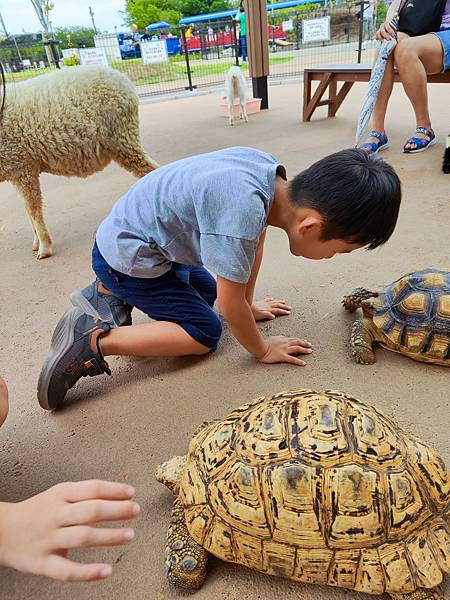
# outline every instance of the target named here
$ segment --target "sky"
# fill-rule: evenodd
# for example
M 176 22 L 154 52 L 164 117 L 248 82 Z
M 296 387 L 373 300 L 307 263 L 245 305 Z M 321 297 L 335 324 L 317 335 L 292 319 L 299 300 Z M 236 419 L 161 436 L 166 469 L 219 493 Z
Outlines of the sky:
M 117 12 L 124 9 L 125 0 L 53 0 L 54 8 L 49 15 L 53 28 L 78 25 L 92 26 L 89 10 L 89 5 L 93 9 L 96 28 L 101 31 L 114 31 L 114 25 L 119 31 L 125 28 L 121 17 Z M 0 0 L 0 12 L 3 18 L 8 33 L 36 32 L 40 31 L 40 23 L 30 0 Z

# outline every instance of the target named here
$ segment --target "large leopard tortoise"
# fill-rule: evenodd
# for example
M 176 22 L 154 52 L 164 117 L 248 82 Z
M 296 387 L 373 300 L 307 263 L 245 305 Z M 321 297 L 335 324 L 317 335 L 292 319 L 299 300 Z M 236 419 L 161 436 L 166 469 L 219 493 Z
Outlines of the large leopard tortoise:
M 450 572 L 450 475 L 441 459 L 430 447 L 402 430 L 391 420 L 352 397 L 336 391 L 319 392 L 298 390 L 260 398 L 235 410 L 222 420 L 203 425 L 191 441 L 187 456 L 174 458 L 159 467 L 156 478 L 168 486 L 176 496 L 167 538 L 165 563 L 169 581 L 182 588 L 193 590 L 201 586 L 206 576 L 207 553 L 266 573 L 309 583 L 338 586 L 372 594 L 388 593 L 397 600 L 437 600 L 443 598 L 440 588 L 444 573 Z
M 343 302 L 344 307 L 351 312 L 360 307 L 363 311 L 363 318 L 356 321 L 353 326 L 351 338 L 352 353 L 358 363 L 371 364 L 376 361 L 372 346 L 377 343 L 388 349 L 405 355 L 415 360 L 450 367 L 450 272 L 430 268 L 405 275 L 391 284 L 380 290 L 370 291 L 363 288 L 357 288 L 348 296 L 344 297 Z

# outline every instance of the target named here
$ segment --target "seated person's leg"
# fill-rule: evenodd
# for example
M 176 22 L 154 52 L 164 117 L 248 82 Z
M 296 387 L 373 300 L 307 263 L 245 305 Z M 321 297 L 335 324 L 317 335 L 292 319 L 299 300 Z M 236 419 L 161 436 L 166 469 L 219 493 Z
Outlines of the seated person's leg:
M 397 45 L 389 57 L 387 61 L 383 78 L 372 115 L 372 130 L 369 134 L 365 142 L 359 146 L 368 152 L 375 153 L 388 146 L 388 139 L 385 130 L 385 119 L 389 100 L 392 92 L 394 81 L 394 65 L 396 61 L 398 51 L 403 43 L 409 37 L 405 34 L 399 31 Z
M 398 67 L 403 86 L 415 112 L 417 130 L 413 137 L 408 140 L 404 147 L 404 151 L 408 153 L 412 152 L 423 151 L 429 146 L 435 143 L 435 136 L 431 126 L 431 121 L 428 108 L 427 81 L 427 74 L 442 72 L 444 54 L 442 45 L 438 36 L 434 34 L 427 35 L 410 38 L 402 44 L 396 57 Z

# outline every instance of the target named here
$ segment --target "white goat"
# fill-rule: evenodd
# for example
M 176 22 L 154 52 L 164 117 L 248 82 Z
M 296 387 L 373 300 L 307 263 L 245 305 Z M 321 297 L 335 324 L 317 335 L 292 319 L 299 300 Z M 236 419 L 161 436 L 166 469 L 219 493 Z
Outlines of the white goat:
M 240 114 L 240 118 L 247 122 L 248 122 L 248 116 L 246 110 L 246 81 L 239 67 L 237 66 L 232 66 L 228 71 L 225 82 L 225 91 L 228 104 L 229 120 L 230 125 L 234 125 L 234 119 L 233 106 L 235 98 L 239 98 Z
M 85 177 L 103 169 L 110 161 L 114 160 L 137 177 L 141 177 L 158 166 L 142 149 L 139 136 L 138 101 L 133 86 L 127 77 L 115 70 L 107 68 L 82 66 L 68 68 L 7 87 L 5 105 L 0 120 L 0 181 L 11 181 L 23 196 L 34 234 L 33 248 L 39 259 L 52 256 L 52 240 L 45 223 L 42 210 L 42 197 L 39 179 L 41 171 L 58 175 Z

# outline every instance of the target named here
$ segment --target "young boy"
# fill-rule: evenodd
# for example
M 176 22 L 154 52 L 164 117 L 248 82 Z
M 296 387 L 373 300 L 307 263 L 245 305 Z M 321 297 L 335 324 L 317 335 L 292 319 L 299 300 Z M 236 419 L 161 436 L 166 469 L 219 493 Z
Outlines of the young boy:
M 134 536 L 133 528 L 106 528 L 92 527 L 91 524 L 107 521 L 128 520 L 134 518 L 139 512 L 139 506 L 133 501 L 134 489 L 129 485 L 104 481 L 91 480 L 59 484 L 22 502 L 12 503 L 0 502 L 0 567 L 10 567 L 26 573 L 31 573 L 65 581 L 85 581 L 103 579 L 112 573 L 111 565 L 98 563 L 82 564 L 66 558 L 69 549 L 85 547 L 122 545 L 130 542 Z M 8 391 L 4 381 L 0 376 L 0 428 L 8 414 Z
M 290 313 L 291 309 L 285 302 L 269 299 L 254 303 L 253 293 L 262 258 L 266 226 L 270 225 L 285 230 L 292 255 L 313 259 L 327 258 L 366 246 L 371 249 L 386 243 L 395 228 L 401 199 L 400 181 L 391 166 L 359 149 L 343 150 L 320 160 L 287 183 L 285 169 L 273 156 L 252 148 L 236 147 L 184 159 L 162 167 L 142 178 L 117 203 L 98 229 L 92 255 L 96 281 L 70 298 L 76 307 L 67 311 L 58 324 L 52 339 L 50 352 L 43 366 L 38 385 L 38 398 L 42 407 L 52 410 L 61 404 L 67 392 L 81 377 L 110 372 L 104 357 L 110 355 L 153 357 L 207 354 L 216 347 L 221 334 L 221 321 L 212 308 L 217 297 L 220 312 L 241 345 L 263 363 L 289 362 L 301 366 L 305 364 L 297 355 L 312 353 L 311 346 L 306 340 L 281 336 L 264 338 L 256 326 L 256 321 Z M 153 319 L 152 323 L 131 326 L 131 307 L 137 307 Z M 209 272 L 217 274 L 217 284 Z

